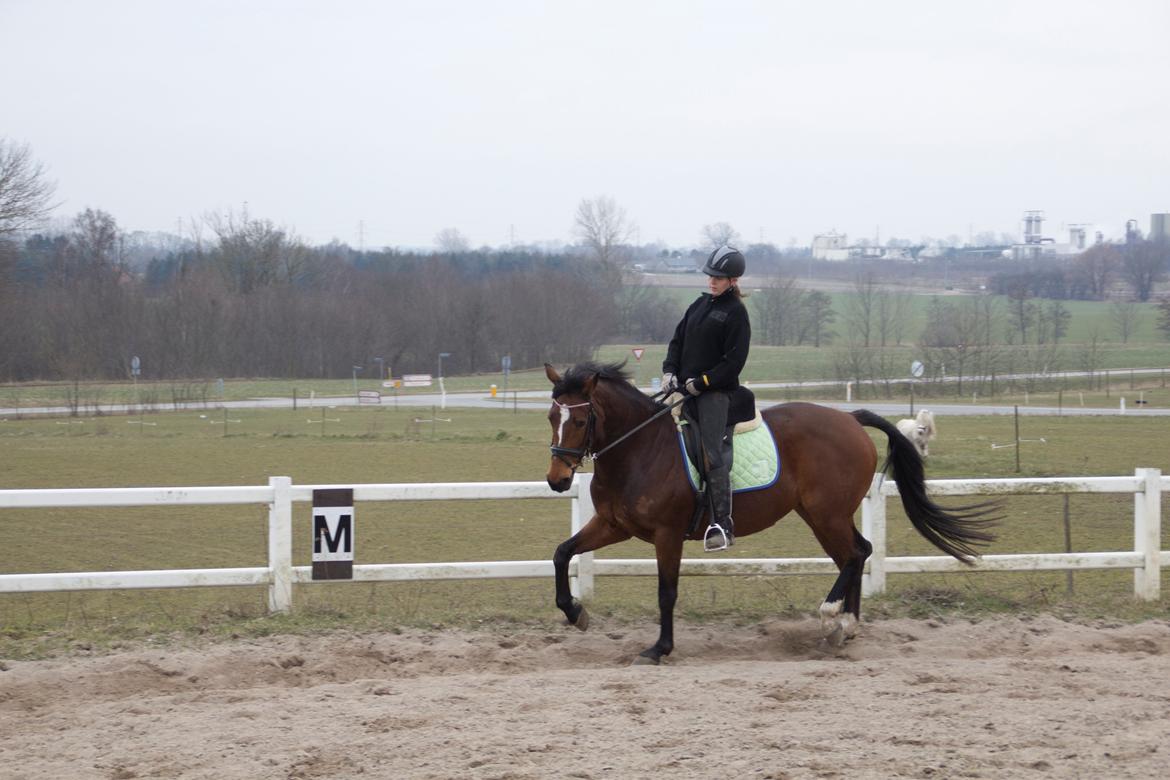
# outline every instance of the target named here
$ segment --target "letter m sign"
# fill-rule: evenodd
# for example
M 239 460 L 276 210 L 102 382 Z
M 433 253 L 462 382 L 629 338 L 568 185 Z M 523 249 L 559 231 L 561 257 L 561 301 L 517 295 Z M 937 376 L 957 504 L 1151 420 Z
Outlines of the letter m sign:
M 312 580 L 332 579 L 352 579 L 355 533 L 352 489 L 326 489 L 313 491 L 312 529 Z

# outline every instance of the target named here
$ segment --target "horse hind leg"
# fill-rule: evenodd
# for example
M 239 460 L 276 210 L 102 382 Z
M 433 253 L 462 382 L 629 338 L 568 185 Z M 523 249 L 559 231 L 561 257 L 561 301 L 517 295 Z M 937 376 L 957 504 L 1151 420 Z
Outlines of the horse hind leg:
M 684 538 L 679 529 L 660 529 L 655 540 L 656 555 L 658 568 L 658 599 L 660 614 L 660 630 L 658 639 L 654 645 L 641 652 L 634 660 L 635 665 L 653 664 L 658 665 L 663 657 L 671 653 L 674 645 L 673 632 L 673 613 L 677 599 L 682 550 Z
M 851 516 L 843 516 L 838 520 L 819 521 L 803 507 L 798 507 L 797 511 L 813 531 L 819 542 L 838 567 L 839 574 L 828 594 L 818 609 L 826 641 L 833 646 L 839 646 L 857 634 L 859 620 L 861 579 L 865 562 L 872 550 L 871 546 L 855 529 Z
M 854 547 L 860 554 L 860 561 L 853 569 L 853 577 L 849 584 L 844 606 L 843 625 L 844 640 L 852 639 L 856 635 L 860 619 L 860 609 L 864 563 L 872 552 L 872 544 L 854 528 Z

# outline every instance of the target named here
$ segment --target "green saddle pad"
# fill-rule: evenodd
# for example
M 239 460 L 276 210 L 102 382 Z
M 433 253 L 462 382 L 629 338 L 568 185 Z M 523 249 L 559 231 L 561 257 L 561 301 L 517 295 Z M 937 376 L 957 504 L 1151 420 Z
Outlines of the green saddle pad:
M 775 441 L 767 425 L 763 423 L 753 431 L 733 435 L 733 461 L 731 473 L 731 482 L 733 493 L 764 489 L 773 486 L 778 479 L 780 472 L 779 456 Z M 687 456 L 682 431 L 678 435 L 678 442 L 688 469 L 688 478 L 693 489 L 698 490 L 698 471 Z

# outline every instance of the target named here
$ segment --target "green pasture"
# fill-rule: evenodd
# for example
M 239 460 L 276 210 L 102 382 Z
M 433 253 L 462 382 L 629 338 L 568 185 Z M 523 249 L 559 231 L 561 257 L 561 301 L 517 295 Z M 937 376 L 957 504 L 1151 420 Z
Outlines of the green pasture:
M 0 423 L 0 488 L 220 485 L 259 485 L 280 474 L 299 484 L 450 481 L 541 481 L 548 464 L 549 426 L 542 411 L 450 409 L 433 418 L 429 409 L 351 407 L 321 410 L 246 410 L 223 413 L 179 412 L 149 415 L 7 420 Z M 462 625 L 516 621 L 555 628 L 563 620 L 553 604 L 551 580 L 298 585 L 290 616 L 267 617 L 265 588 L 225 588 L 0 595 L 0 657 L 25 657 L 154 637 L 228 633 L 241 635 L 345 626 Z M 260 506 L 0 510 L 0 573 L 254 566 L 265 563 L 267 509 Z M 548 559 L 569 532 L 569 500 L 372 503 L 357 507 L 357 563 Z M 961 614 L 1044 609 L 1081 616 L 1166 617 L 1169 598 L 1152 605 L 1133 602 L 1130 571 L 1076 572 L 1070 593 L 1066 573 L 890 575 L 890 595 L 866 602 L 870 614 Z M 1036 417 L 1022 419 L 1020 476 L 1129 475 L 1137 467 L 1170 467 L 1163 419 Z M 685 618 L 749 621 L 772 615 L 804 615 L 813 612 L 832 582 L 828 576 L 698 577 L 684 580 L 677 611 Z M 930 478 L 1017 476 L 1015 451 L 991 446 L 1014 441 L 1012 417 L 942 417 L 928 470 Z M 1006 498 L 995 553 L 1064 550 L 1063 496 Z M 1072 550 L 1132 550 L 1132 496 L 1076 495 L 1069 499 Z M 642 623 L 650 640 L 657 610 L 654 577 L 599 577 L 593 611 L 602 620 Z M 808 528 L 793 514 L 767 533 L 742 539 L 730 554 L 746 557 L 822 555 Z M 889 554 L 934 553 L 890 502 Z M 294 562 L 308 565 L 309 507 L 297 505 L 294 520 Z M 654 557 L 649 545 L 632 540 L 600 553 L 601 557 Z M 685 554 L 703 555 L 696 543 Z
M 1112 301 L 1084 301 L 1066 300 L 1060 302 L 1070 314 L 1069 329 L 1066 339 L 1071 342 L 1083 342 L 1096 332 L 1100 338 L 1109 341 L 1119 338 L 1111 315 Z M 907 333 L 911 342 L 915 342 L 927 323 L 927 313 L 931 303 L 936 298 L 945 302 L 953 302 L 963 295 L 949 292 L 944 294 L 927 294 L 915 293 L 910 296 L 910 311 Z M 1133 331 L 1129 337 L 1129 342 L 1146 342 L 1165 341 L 1156 328 L 1158 316 L 1155 303 L 1139 303 Z M 852 301 L 857 298 L 857 293 L 846 291 L 828 292 L 837 319 L 830 329 L 838 340 L 845 334 L 846 313 Z M 679 304 L 679 315 L 701 293 L 706 291 L 705 277 L 698 277 L 694 287 L 662 287 L 672 301 Z M 751 292 L 761 289 L 761 283 L 745 287 L 749 294 L 745 302 L 752 309 Z M 811 286 L 804 280 L 798 280 L 797 287 L 816 290 L 817 286 L 815 279 Z M 1000 300 L 1001 311 L 1006 314 L 1006 296 L 992 296 Z M 1053 302 L 1045 299 L 1034 299 L 1039 305 L 1048 306 Z M 761 279 L 748 280 L 762 283 Z

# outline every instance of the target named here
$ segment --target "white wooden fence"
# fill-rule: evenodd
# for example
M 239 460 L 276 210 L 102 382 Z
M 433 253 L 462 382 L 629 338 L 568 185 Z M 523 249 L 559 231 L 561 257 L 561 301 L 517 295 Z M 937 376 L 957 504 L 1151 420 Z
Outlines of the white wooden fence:
M 0 490 L 0 509 L 19 508 L 268 504 L 268 564 L 261 567 L 68 573 L 0 574 L 0 593 L 242 585 L 267 585 L 271 612 L 291 609 L 293 584 L 311 584 L 311 567 L 292 565 L 293 502 L 311 502 L 313 489 L 352 487 L 355 501 L 549 499 L 570 500 L 570 531 L 574 534 L 593 513 L 588 474 L 579 474 L 568 492 L 555 494 L 544 482 L 504 482 L 293 486 L 289 477 L 270 477 L 269 486 Z M 1157 469 L 1137 469 L 1133 477 L 1025 479 L 928 480 L 928 493 L 935 496 L 1091 493 L 1132 493 L 1134 497 L 1134 549 L 1130 551 L 985 555 L 973 569 L 977 571 L 1020 571 L 1129 568 L 1134 571 L 1136 597 L 1156 600 L 1160 594 L 1160 568 L 1170 565 L 1170 551 L 1161 550 L 1161 493 L 1170 489 L 1170 480 Z M 884 592 L 887 573 L 959 571 L 970 569 L 949 556 L 886 557 L 885 502 L 898 491 L 893 481 L 876 476 L 862 507 L 862 531 L 875 547 L 863 580 L 866 594 Z M 352 566 L 354 582 L 496 578 L 550 577 L 554 572 L 551 560 L 529 561 L 369 564 Z M 708 558 L 682 560 L 682 573 L 688 575 L 775 575 L 837 572 L 828 558 Z M 574 594 L 587 599 L 593 594 L 595 575 L 656 575 L 655 559 L 595 559 L 592 553 L 576 556 L 569 567 Z M 556 540 L 550 540 L 550 556 Z

